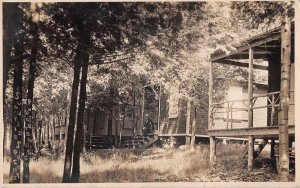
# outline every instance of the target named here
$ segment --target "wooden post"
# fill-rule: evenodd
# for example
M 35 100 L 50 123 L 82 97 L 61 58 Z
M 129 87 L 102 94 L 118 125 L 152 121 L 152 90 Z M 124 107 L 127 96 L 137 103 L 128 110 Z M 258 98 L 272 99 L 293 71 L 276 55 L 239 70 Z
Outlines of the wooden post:
M 286 16 L 281 27 L 281 75 L 280 98 L 280 110 L 279 121 L 280 119 L 279 126 L 279 171 L 280 181 L 287 182 L 289 178 L 289 148 L 288 125 L 288 116 L 289 106 L 290 74 L 290 69 L 291 64 L 290 60 L 291 54 L 291 23 L 290 18 Z
M 191 103 L 189 99 L 187 100 L 187 104 L 186 119 L 186 140 L 185 144 L 188 145 L 191 141 L 189 134 L 190 134 L 190 129 L 191 113 Z
M 213 119 L 211 112 L 212 114 L 212 109 L 213 101 L 212 99 L 213 95 L 212 97 L 213 93 L 213 79 L 212 64 L 214 63 L 210 62 L 209 73 L 209 89 L 208 93 L 209 99 L 209 108 L 208 123 L 208 129 L 211 129 L 212 127 L 213 121 L 212 123 Z
M 212 165 L 212 166 L 216 164 L 216 140 L 214 136 L 210 136 L 210 165 Z
M 253 50 L 250 46 L 249 51 L 249 59 L 248 78 L 248 117 L 248 126 L 249 128 L 253 127 L 253 111 L 252 106 L 253 88 Z M 248 137 L 248 171 L 252 171 L 253 169 L 253 163 L 254 145 L 254 138 L 252 135 Z
M 213 62 L 210 62 L 209 73 L 209 93 L 208 91 L 209 99 L 209 107 L 208 124 L 208 129 L 212 129 L 213 122 L 212 111 L 213 99 L 212 101 L 213 93 L 213 75 L 212 68 Z M 215 165 L 216 161 L 216 142 L 215 137 L 211 136 L 210 137 L 210 163 L 211 165 Z
M 229 111 L 230 113 L 229 108 L 229 102 L 227 103 L 227 107 L 226 114 L 227 112 L 226 124 L 227 130 L 229 127 L 228 128 L 229 123 Z M 231 121 L 232 121 L 232 120 L 231 119 Z
M 232 108 L 234 103 L 232 103 L 230 109 L 230 115 L 231 119 L 230 117 L 231 121 L 231 130 L 233 127 L 233 109 Z
M 275 158 L 275 139 L 271 139 L 271 146 L 270 157 L 273 161 Z

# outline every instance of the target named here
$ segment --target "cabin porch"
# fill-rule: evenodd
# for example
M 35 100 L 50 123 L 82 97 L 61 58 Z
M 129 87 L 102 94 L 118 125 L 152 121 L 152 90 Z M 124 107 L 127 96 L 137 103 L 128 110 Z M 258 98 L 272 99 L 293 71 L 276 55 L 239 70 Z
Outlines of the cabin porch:
M 287 132 L 286 138 L 291 146 L 295 136 L 294 109 L 294 91 L 295 81 L 294 58 L 294 23 L 292 23 L 290 33 L 288 33 L 280 27 L 274 29 L 265 33 L 255 36 L 236 45 L 232 49 L 232 46 L 228 46 L 227 51 L 217 50 L 211 56 L 209 83 L 209 117 L 208 134 L 210 137 L 210 160 L 211 164 L 215 164 L 216 160 L 216 137 L 236 137 L 248 139 L 248 170 L 253 170 L 254 150 L 254 142 L 256 138 L 269 139 L 274 143 L 274 140 L 278 140 L 280 131 L 286 128 Z M 247 69 L 248 73 L 248 90 L 247 95 L 238 100 L 227 100 L 220 102 L 216 102 L 213 97 L 213 92 L 214 80 L 213 69 L 215 64 L 220 64 L 229 66 L 242 67 Z M 254 94 L 254 76 L 260 71 L 267 71 L 268 78 L 267 82 L 268 88 L 266 93 L 258 94 Z M 282 101 L 279 99 L 288 94 L 289 103 L 288 114 L 288 121 L 287 125 L 279 126 L 283 116 L 280 115 Z M 286 63 L 288 66 L 289 79 L 283 79 L 282 78 L 282 70 L 286 70 Z M 290 92 L 285 95 L 282 91 L 282 87 L 287 88 L 288 85 Z M 283 45 L 283 38 L 288 36 L 290 40 L 285 40 Z M 284 80 L 284 84 L 280 82 Z

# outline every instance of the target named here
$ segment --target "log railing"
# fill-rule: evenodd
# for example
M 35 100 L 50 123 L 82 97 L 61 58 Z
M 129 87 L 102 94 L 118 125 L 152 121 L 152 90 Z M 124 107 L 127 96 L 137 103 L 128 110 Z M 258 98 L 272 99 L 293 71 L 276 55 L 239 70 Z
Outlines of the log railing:
M 215 120 L 217 120 L 221 119 L 225 121 L 227 126 L 222 129 L 230 129 L 234 128 L 232 123 L 236 120 L 234 119 L 233 118 L 233 113 L 236 112 L 244 112 L 242 111 L 248 112 L 248 100 L 246 99 L 243 99 L 239 100 L 234 100 L 221 102 L 217 103 L 213 103 L 210 115 L 210 119 L 212 120 L 211 127 L 209 127 L 209 129 L 213 129 L 215 125 Z M 280 103 L 280 91 L 276 91 L 278 92 L 272 92 L 264 94 L 260 94 L 256 95 L 251 98 L 251 103 L 250 110 L 266 108 L 270 108 L 270 123 L 269 121 L 270 126 L 274 126 L 275 125 L 274 121 L 276 113 L 276 110 L 279 109 Z M 266 98 L 267 100 L 267 105 L 257 105 L 256 100 L 260 98 Z M 224 114 L 225 118 L 220 117 L 216 117 L 217 115 L 218 114 Z M 290 105 L 294 105 L 294 100 L 291 100 Z M 295 92 L 294 91 L 290 91 L 290 94 Z

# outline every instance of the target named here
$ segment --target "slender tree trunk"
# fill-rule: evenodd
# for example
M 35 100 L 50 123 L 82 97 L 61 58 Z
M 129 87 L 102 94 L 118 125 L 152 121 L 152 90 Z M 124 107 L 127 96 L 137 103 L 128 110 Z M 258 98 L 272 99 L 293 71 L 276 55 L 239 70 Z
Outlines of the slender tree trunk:
M 81 142 L 83 130 L 84 120 L 85 105 L 86 99 L 86 91 L 87 77 L 88 71 L 89 55 L 86 51 L 84 52 L 83 53 L 83 60 L 82 73 L 80 87 L 80 91 L 79 106 L 78 113 L 77 126 L 75 140 L 74 154 L 73 161 L 72 180 L 72 182 L 74 182 L 78 183 L 80 180 L 80 160 Z M 89 35 L 87 39 L 88 41 L 89 39 Z
M 193 148 L 194 150 L 195 146 L 195 139 L 196 125 L 196 114 L 197 112 L 195 107 L 194 109 L 194 113 L 192 123 L 192 129 L 191 144 L 191 148 Z
M 39 147 L 38 146 L 39 150 L 39 152 L 42 146 L 42 123 L 39 119 L 38 124 L 39 133 L 38 137 L 39 137 L 38 141 L 39 145 L 38 143 Z
M 84 113 L 84 117 L 83 130 L 83 141 L 82 145 L 83 153 L 86 153 L 86 139 L 87 125 L 88 116 L 87 111 Z
M 73 153 L 73 149 L 74 133 L 76 117 L 77 105 L 78 89 L 80 78 L 82 55 L 81 44 L 79 44 L 75 58 L 74 65 L 74 73 L 72 89 L 71 100 L 69 118 L 69 122 L 67 135 L 66 148 L 64 166 L 63 178 L 62 183 L 69 183 L 71 180 L 71 169 Z
M 279 169 L 280 181 L 287 182 L 289 178 L 289 148 L 288 125 L 288 121 L 289 101 L 290 79 L 290 68 L 291 64 L 290 60 L 291 54 L 291 23 L 290 18 L 286 17 L 282 25 L 281 32 L 281 81 L 280 104 L 280 115 L 279 121 L 280 119 L 279 128 Z
M 63 145 L 63 153 L 67 152 L 66 151 L 67 136 L 68 132 L 67 131 L 67 127 L 69 127 L 69 122 L 68 120 L 69 114 L 71 107 L 71 102 L 69 102 L 71 97 L 71 93 L 72 92 L 68 91 L 67 98 L 68 103 L 67 106 L 67 110 L 65 112 L 65 125 L 64 138 L 62 143 Z
M 186 145 L 190 144 L 191 140 L 190 135 L 190 122 L 191 118 L 190 120 L 191 116 L 191 102 L 188 98 L 187 102 L 187 106 L 186 117 L 186 139 L 185 143 Z
M 112 107 L 110 106 L 109 110 L 108 125 L 107 135 L 108 135 L 111 140 L 112 134 Z
M 44 148 L 45 146 L 45 130 L 46 124 L 45 126 L 44 120 L 42 120 L 41 125 L 41 148 Z
M 29 76 L 28 83 L 27 100 L 26 105 L 25 126 L 25 138 L 23 162 L 23 183 L 29 183 L 29 175 L 30 177 L 29 167 L 30 159 L 32 155 L 32 138 L 33 140 L 32 131 L 33 124 L 32 119 L 32 110 L 33 96 L 34 84 L 36 68 L 37 48 L 38 44 L 38 36 L 39 38 L 38 31 L 38 26 L 36 23 L 32 23 L 33 27 L 32 26 L 33 32 L 33 40 L 31 52 L 31 55 L 29 63 Z
M 135 102 L 136 104 L 135 97 L 135 92 L 134 90 L 133 103 L 133 126 L 132 124 L 133 128 L 132 126 L 132 132 L 133 136 L 136 136 L 136 108 L 135 110 L 136 106 Z
M 55 118 L 58 116 L 53 115 L 53 121 L 52 121 L 53 123 L 51 127 L 51 137 L 52 149 L 53 153 L 56 153 L 56 149 L 55 138 L 55 131 L 56 123 L 58 124 L 59 119 Z
M 114 122 L 113 120 L 115 129 L 114 138 L 114 147 L 117 148 L 118 146 L 118 120 L 116 118 L 116 113 L 117 115 L 116 108 L 112 109 L 115 110 L 113 112 Z
M 10 147 L 11 152 L 10 171 L 9 178 L 9 182 L 12 183 L 20 183 L 20 174 L 21 156 L 23 136 L 22 112 L 22 87 L 23 63 L 24 62 L 20 61 L 19 62 L 15 62 L 14 66 L 13 95 L 13 107 L 12 126 L 12 130 L 11 149 Z M 16 56 L 22 56 L 24 49 L 23 45 L 23 41 L 22 39 L 19 41 L 17 41 L 16 52 L 15 51 Z
M 51 127 L 52 123 L 49 117 L 49 121 L 47 123 L 47 144 L 50 151 L 52 151 L 53 147 L 52 148 L 51 138 L 52 140 L 51 136 L 52 137 L 51 133 L 50 129 L 51 131 Z

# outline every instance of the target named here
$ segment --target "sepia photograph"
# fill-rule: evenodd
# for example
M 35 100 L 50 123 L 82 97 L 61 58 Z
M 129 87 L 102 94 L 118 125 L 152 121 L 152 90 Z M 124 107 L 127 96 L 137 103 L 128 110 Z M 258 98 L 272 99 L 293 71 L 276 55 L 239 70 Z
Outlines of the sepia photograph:
M 63 185 L 67 183 L 119 183 L 152 183 L 175 182 L 188 183 L 231 182 L 297 182 L 295 124 L 296 115 L 295 100 L 295 59 L 295 26 L 295 12 L 298 2 L 290 1 L 208 1 L 96 2 L 2 2 L 2 45 L 1 144 L 2 184 L 14 184 Z

